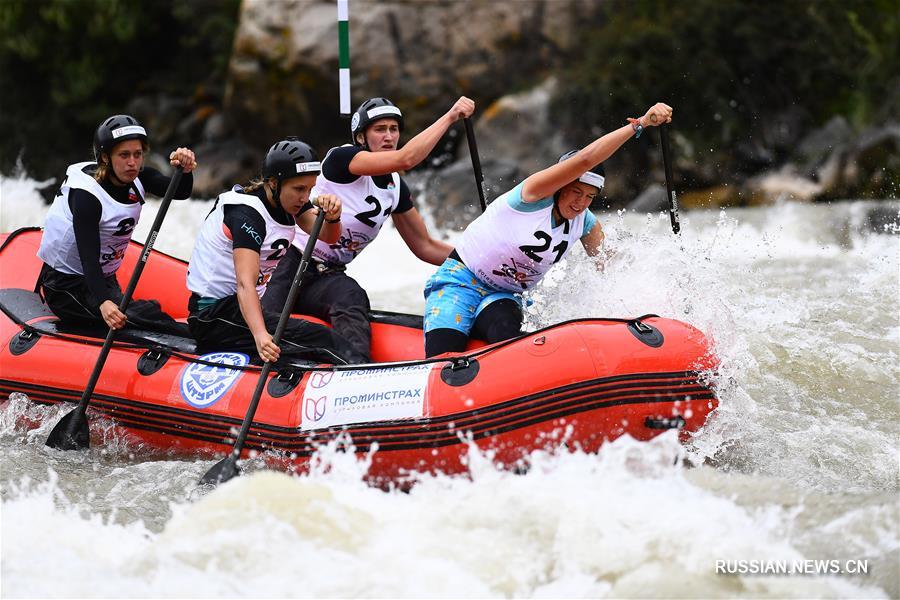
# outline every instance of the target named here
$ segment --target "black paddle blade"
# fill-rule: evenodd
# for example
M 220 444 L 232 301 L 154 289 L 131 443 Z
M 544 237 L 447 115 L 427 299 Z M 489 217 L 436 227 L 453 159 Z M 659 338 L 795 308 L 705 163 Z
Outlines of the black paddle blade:
M 77 450 L 88 449 L 90 445 L 90 438 L 89 425 L 86 416 L 82 414 L 76 409 L 66 414 L 55 426 L 47 438 L 46 445 L 52 448 L 62 450 Z
M 205 475 L 200 480 L 200 485 L 210 485 L 214 486 L 227 481 L 240 474 L 240 470 L 238 468 L 233 454 L 229 454 L 229 456 L 219 462 L 207 471 Z

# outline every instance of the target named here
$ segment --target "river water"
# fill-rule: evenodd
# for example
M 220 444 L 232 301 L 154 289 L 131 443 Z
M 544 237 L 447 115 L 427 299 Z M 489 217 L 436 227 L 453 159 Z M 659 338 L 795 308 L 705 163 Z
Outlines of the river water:
M 718 379 L 721 407 L 691 445 L 681 446 L 672 432 L 644 444 L 621 438 L 595 454 L 538 455 L 525 476 L 499 471 L 478 451 L 470 451 L 471 478 L 425 477 L 409 492 L 373 490 L 360 481 L 365 465 L 328 447 L 320 450 L 321 468 L 301 478 L 270 472 L 254 461 L 245 475 L 204 494 L 194 484 L 214 462 L 149 452 L 107 423 L 92 420 L 105 439 L 87 452 L 63 453 L 43 445 L 51 426 L 67 409 L 41 407 L 17 395 L 0 407 L 0 449 L 2 453 L 2 597 L 41 597 L 900 597 L 900 514 L 898 510 L 900 425 L 900 267 L 899 202 L 884 203 L 896 225 L 872 228 L 867 220 L 874 203 L 850 202 L 682 213 L 681 238 L 672 235 L 666 215 L 600 214 L 613 255 L 602 274 L 578 251 L 557 267 L 534 294 L 526 319 L 532 328 L 583 316 L 634 316 L 651 312 L 689 322 L 712 337 L 722 366 Z M 374 308 L 421 313 L 423 281 L 434 269 L 415 260 L 389 226 L 350 270 L 369 291 Z M 0 187 L 0 231 L 42 223 L 45 208 L 28 178 L 3 178 Z M 186 259 L 208 202 L 173 203 L 155 247 Z M 144 240 L 157 204 L 150 200 L 134 239 Z

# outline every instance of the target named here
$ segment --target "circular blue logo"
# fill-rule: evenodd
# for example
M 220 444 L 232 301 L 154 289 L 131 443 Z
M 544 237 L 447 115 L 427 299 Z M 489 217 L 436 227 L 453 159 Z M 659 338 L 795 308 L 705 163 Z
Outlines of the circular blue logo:
M 189 364 L 181 375 L 180 389 L 182 396 L 187 403 L 198 408 L 204 408 L 210 406 L 224 396 L 237 379 L 241 373 L 241 369 L 229 368 L 244 366 L 249 363 L 249 356 L 242 353 L 218 352 L 202 355 L 199 359 L 208 362 L 222 364 L 222 367 L 196 363 Z

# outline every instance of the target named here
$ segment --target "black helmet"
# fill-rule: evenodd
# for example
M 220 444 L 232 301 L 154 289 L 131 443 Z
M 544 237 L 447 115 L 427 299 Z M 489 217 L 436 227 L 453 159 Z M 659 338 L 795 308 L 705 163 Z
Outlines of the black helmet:
M 132 117 L 128 115 L 114 115 L 103 121 L 97 128 L 94 135 L 94 152 L 95 160 L 99 162 L 101 153 L 109 154 L 114 146 L 121 142 L 134 139 L 138 139 L 147 145 L 147 135 L 145 129 Z
M 292 136 L 274 144 L 266 154 L 262 167 L 262 177 L 267 178 L 273 177 L 279 182 L 302 174 L 318 174 L 321 170 L 321 165 L 315 152 L 309 145 Z
M 605 181 L 605 170 L 602 163 L 595 166 L 588 171 L 580 175 L 577 179 L 582 182 L 595 187 L 602 191 Z M 570 150 L 559 157 L 558 163 L 563 161 L 577 154 L 578 150 Z
M 394 105 L 390 100 L 382 97 L 378 97 L 369 99 L 362 103 L 353 115 L 351 119 L 351 134 L 352 140 L 355 145 L 359 145 L 356 139 L 357 134 L 363 132 L 373 123 L 378 120 L 386 118 L 392 118 L 397 120 L 400 130 L 402 131 L 404 123 L 402 114 L 399 108 Z

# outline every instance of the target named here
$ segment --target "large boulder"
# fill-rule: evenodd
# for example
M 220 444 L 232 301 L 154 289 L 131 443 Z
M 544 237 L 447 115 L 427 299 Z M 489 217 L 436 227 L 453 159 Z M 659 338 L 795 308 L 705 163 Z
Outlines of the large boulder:
M 473 124 L 488 203 L 520 182 L 529 175 L 554 163 L 563 152 L 569 148 L 552 122 L 550 111 L 551 96 L 556 84 L 552 77 L 538 86 L 520 93 L 501 97 L 484 110 Z M 467 151 L 461 151 L 455 162 L 440 170 L 429 173 L 426 183 L 428 197 L 434 199 L 432 213 L 437 223 L 445 227 L 459 228 L 472 220 L 480 210 L 471 157 Z
M 482 104 L 504 95 L 508 90 L 530 84 L 535 73 L 548 72 L 575 40 L 574 32 L 580 21 L 596 13 L 600 3 L 571 0 L 532 0 L 528 2 L 497 2 L 482 0 L 463 0 L 451 2 L 383 1 L 354 0 L 350 5 L 351 84 L 354 108 L 365 97 L 388 96 L 403 108 L 410 131 L 417 131 L 441 115 L 460 94 L 469 95 Z M 338 117 L 338 46 L 336 12 L 333 0 L 282 0 L 278 2 L 243 2 L 230 65 L 225 104 L 228 113 L 255 145 L 262 145 L 275 137 L 291 133 L 331 143 L 347 139 L 347 123 Z
M 770 204 L 783 201 L 810 201 L 816 199 L 822 192 L 822 186 L 816 182 L 797 173 L 793 165 L 786 165 L 778 169 L 763 172 L 748 179 L 744 182 L 741 190 L 743 199 L 746 204 L 755 205 Z
M 895 121 L 882 126 L 875 127 L 864 130 L 848 154 L 843 172 L 843 190 L 850 194 L 865 197 L 897 198 L 900 181 L 900 125 Z
M 535 87 L 520 93 L 503 96 L 486 108 L 481 114 L 476 123 L 479 152 L 484 158 L 516 163 L 523 178 L 554 163 L 561 154 L 571 149 L 564 139 L 551 114 L 550 104 L 557 85 L 556 80 L 552 77 Z
M 433 171 L 425 175 L 411 177 L 411 182 L 422 181 L 425 190 L 430 213 L 437 224 L 443 229 L 461 230 L 482 212 L 472 164 L 467 155 L 466 157 L 439 171 Z M 520 171 L 514 163 L 487 157 L 481 164 L 485 178 L 484 184 L 487 204 L 514 186 L 517 182 Z
M 794 158 L 798 162 L 797 171 L 803 176 L 815 182 L 820 189 L 816 195 L 824 199 L 863 197 L 880 198 L 896 197 L 898 181 L 900 177 L 900 125 L 895 121 L 868 128 L 856 135 L 841 117 L 835 117 L 823 128 L 813 132 L 802 141 Z
M 818 177 L 819 171 L 828 160 L 837 151 L 847 147 L 855 136 L 853 130 L 847 121 L 843 116 L 834 116 L 822 127 L 814 130 L 809 133 L 800 141 L 791 157 L 792 162 L 798 165 L 801 173 L 808 177 Z
M 633 200 L 626 206 L 627 210 L 638 213 L 655 213 L 663 210 L 667 210 L 669 203 L 666 188 L 658 184 L 652 184 L 647 187 Z

